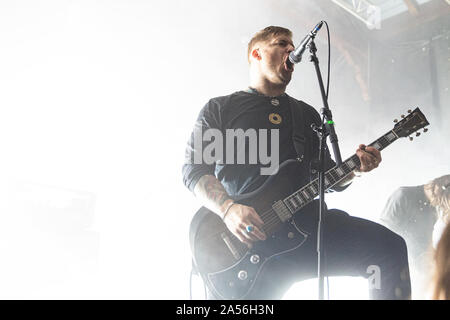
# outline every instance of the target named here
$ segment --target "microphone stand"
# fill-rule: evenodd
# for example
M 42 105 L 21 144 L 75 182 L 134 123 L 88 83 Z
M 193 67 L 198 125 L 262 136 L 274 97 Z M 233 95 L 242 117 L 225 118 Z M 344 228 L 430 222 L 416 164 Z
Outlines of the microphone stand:
M 322 122 L 319 128 L 315 124 L 311 125 L 312 129 L 316 132 L 319 138 L 319 144 L 320 148 L 319 153 L 318 166 L 317 170 L 319 178 L 319 208 L 318 231 L 317 237 L 318 267 L 319 291 L 319 300 L 324 300 L 324 268 L 323 263 L 325 255 L 323 247 L 323 230 L 325 223 L 325 212 L 326 208 L 325 199 L 325 159 L 326 139 L 329 135 L 337 167 L 340 166 L 342 162 L 338 143 L 338 139 L 335 130 L 331 111 L 329 108 L 327 99 L 319 66 L 319 61 L 316 55 L 317 49 L 314 41 L 315 35 L 313 35 L 309 44 L 310 54 L 310 61 L 314 63 L 315 68 L 323 101 L 323 107 L 320 111 L 322 116 Z

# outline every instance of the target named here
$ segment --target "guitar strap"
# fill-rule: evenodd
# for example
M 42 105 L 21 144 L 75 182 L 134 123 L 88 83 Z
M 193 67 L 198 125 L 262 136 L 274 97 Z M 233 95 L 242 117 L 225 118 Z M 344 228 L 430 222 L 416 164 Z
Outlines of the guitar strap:
M 295 150 L 297 155 L 297 159 L 301 162 L 305 159 L 305 151 L 307 151 L 306 147 L 305 126 L 304 107 L 294 99 L 289 96 L 289 105 L 291 113 L 292 123 L 292 138 Z

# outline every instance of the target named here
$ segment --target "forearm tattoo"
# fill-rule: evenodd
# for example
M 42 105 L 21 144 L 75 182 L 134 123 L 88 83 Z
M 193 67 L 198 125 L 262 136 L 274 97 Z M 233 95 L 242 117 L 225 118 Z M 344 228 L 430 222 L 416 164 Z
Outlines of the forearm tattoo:
M 194 190 L 195 196 L 203 198 L 214 205 L 220 207 L 223 205 L 226 200 L 231 199 L 224 188 L 222 184 L 218 181 L 216 177 L 211 175 L 206 175 L 202 177 L 197 183 Z

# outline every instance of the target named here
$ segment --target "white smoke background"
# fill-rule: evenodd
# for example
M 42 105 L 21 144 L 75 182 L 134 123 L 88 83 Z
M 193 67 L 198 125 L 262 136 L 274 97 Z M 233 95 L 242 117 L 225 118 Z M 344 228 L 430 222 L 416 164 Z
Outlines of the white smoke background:
M 135 0 L 95 1 L 1 1 L 0 6 L 0 249 L 0 299 L 185 299 L 189 297 L 190 250 L 188 240 L 189 223 L 199 204 L 182 184 L 181 173 L 185 145 L 199 110 L 210 98 L 243 89 L 248 85 L 246 50 L 247 42 L 254 33 L 268 25 L 281 25 L 293 30 L 295 44 L 320 20 L 330 21 L 332 43 L 339 15 L 347 22 L 352 18 L 341 9 L 321 1 L 322 8 L 311 1 L 139 1 Z M 383 162 L 377 170 L 362 178 L 343 193 L 327 195 L 327 205 L 376 221 L 389 194 L 401 185 L 418 185 L 449 172 L 448 129 L 436 121 L 449 118 L 448 110 L 436 111 L 428 94 L 424 95 L 421 107 L 431 122 L 430 132 L 411 143 L 404 138 L 383 152 Z M 343 43 L 344 52 L 332 47 L 330 98 L 343 158 L 351 156 L 359 144 L 371 142 L 392 128 L 392 121 L 416 102 L 395 103 L 386 96 L 382 105 L 375 105 L 358 81 L 362 78 L 369 79 L 367 61 L 360 76 Z M 306 60 L 297 67 L 287 92 L 321 109 L 322 104 L 313 65 Z M 361 39 L 360 48 L 363 52 L 368 45 L 361 31 L 365 26 L 356 21 L 343 39 Z M 317 39 L 322 72 L 326 80 L 326 33 L 323 28 Z M 344 286 L 331 282 L 332 297 L 364 297 L 366 290 L 347 293 Z M 294 299 L 304 297 L 304 290 L 290 292 L 287 296 Z M 385 79 L 394 85 L 405 80 L 405 75 L 397 74 L 396 79 Z M 195 298 L 201 298 L 202 289 L 194 278 Z M 443 95 L 448 103 L 448 75 L 441 87 L 447 90 Z M 373 84 L 385 80 L 370 78 Z M 331 9 L 323 11 L 324 4 Z

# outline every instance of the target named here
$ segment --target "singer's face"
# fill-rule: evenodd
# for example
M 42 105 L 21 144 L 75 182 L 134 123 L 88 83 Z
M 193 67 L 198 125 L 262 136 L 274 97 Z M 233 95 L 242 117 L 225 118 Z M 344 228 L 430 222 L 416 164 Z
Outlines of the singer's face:
M 282 84 L 287 85 L 291 79 L 294 65 L 286 63 L 290 52 L 294 50 L 294 46 L 291 38 L 286 35 L 278 35 L 263 43 L 261 43 L 259 52 L 261 56 L 260 64 L 260 71 L 266 79 L 275 84 Z

